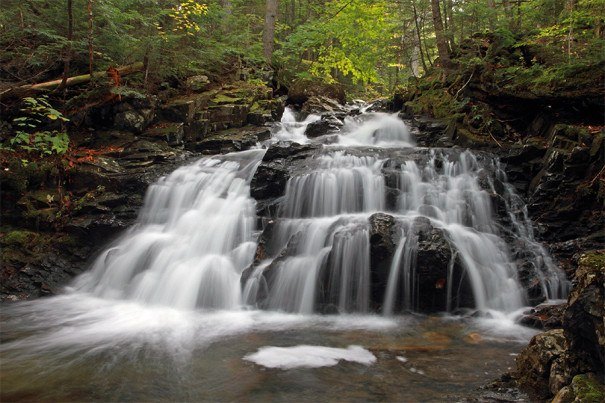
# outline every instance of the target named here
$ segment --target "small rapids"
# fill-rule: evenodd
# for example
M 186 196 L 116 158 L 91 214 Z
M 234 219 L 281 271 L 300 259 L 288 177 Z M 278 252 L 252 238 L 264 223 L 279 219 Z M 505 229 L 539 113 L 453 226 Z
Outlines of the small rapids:
M 307 127 L 323 118 L 317 114 L 300 119 L 288 108 L 265 148 L 280 142 L 312 145 L 314 152 L 303 161 L 293 160 L 282 196 L 277 197 L 271 215 L 260 217 L 250 191 L 252 179 L 268 154 L 264 148 L 204 158 L 180 168 L 150 186 L 136 224 L 98 255 L 88 271 L 76 279 L 59 297 L 2 306 L 0 357 L 3 363 L 2 398 L 9 400 L 162 400 L 307 400 L 321 396 L 329 400 L 440 400 L 461 397 L 511 365 L 512 354 L 535 333 L 514 323 L 532 299 L 564 298 L 569 284 L 543 246 L 535 240 L 526 205 L 507 182 L 503 167 L 490 155 L 461 150 L 417 148 L 408 126 L 394 115 L 374 112 L 346 118 L 341 130 L 310 139 L 305 134 Z M 283 376 L 268 376 L 261 366 L 285 372 Z M 538 291 L 528 292 L 529 284 L 538 282 Z

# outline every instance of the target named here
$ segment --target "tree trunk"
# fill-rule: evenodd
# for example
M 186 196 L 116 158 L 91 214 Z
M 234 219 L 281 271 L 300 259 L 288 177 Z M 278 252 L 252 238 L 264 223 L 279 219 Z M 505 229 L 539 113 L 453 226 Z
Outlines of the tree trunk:
M 450 61 L 448 48 L 444 30 L 443 23 L 441 16 L 440 8 L 440 4 L 439 0 L 431 0 L 431 6 L 432 10 L 433 22 L 435 33 L 438 52 L 440 63 L 443 68 L 450 68 Z
M 448 23 L 448 30 L 447 35 L 449 43 L 449 47 L 450 51 L 454 48 L 455 44 L 455 27 L 453 13 L 453 0 L 447 0 L 445 4 Z
M 89 63 L 89 75 L 93 75 L 94 71 L 93 64 L 94 60 L 94 56 L 93 39 L 94 39 L 93 32 L 93 22 L 94 24 L 93 15 L 93 0 L 88 0 L 87 4 L 88 18 L 88 41 Z
M 418 48 L 420 52 L 420 57 L 424 71 L 426 72 L 428 70 L 423 51 L 422 46 L 422 42 L 419 24 L 416 6 L 414 0 L 412 3 L 414 18 L 418 42 Z
M 73 0 L 67 0 L 67 14 L 68 20 L 67 41 L 67 45 L 65 50 L 64 59 L 64 65 L 62 81 L 60 84 L 60 88 L 64 88 L 69 74 L 70 68 L 70 63 L 72 56 L 73 27 Z
M 275 30 L 276 20 L 278 8 L 278 0 L 266 0 L 266 7 L 265 22 L 263 34 L 263 45 L 264 55 L 267 62 L 271 63 L 273 53 L 274 49 L 275 35 Z

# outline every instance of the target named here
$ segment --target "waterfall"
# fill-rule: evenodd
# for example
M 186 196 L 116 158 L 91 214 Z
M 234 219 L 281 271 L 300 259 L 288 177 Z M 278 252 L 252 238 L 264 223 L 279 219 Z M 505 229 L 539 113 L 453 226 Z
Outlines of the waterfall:
M 249 182 L 264 154 L 264 150 L 252 150 L 244 152 L 208 158 L 178 169 L 149 188 L 137 224 L 97 258 L 90 272 L 78 279 L 76 288 L 104 298 L 129 299 L 151 304 L 161 304 L 185 309 L 202 308 L 235 309 L 242 303 L 239 285 L 241 272 L 252 263 L 256 245 L 254 237 L 255 223 L 255 201 L 249 197 Z
M 251 307 L 304 314 L 323 313 L 380 312 L 388 316 L 403 311 L 432 310 L 453 311 L 459 308 L 512 312 L 529 302 L 519 271 L 518 254 L 540 283 L 544 297 L 559 298 L 567 291 L 566 278 L 534 236 L 525 205 L 509 184 L 496 158 L 468 151 L 415 148 L 408 127 L 393 114 L 371 113 L 347 121 L 335 140 L 321 139 L 316 151 L 291 170 L 282 197 L 276 199 L 277 209 L 262 221 L 272 223 L 257 229 L 256 202 L 250 196 L 250 183 L 266 152 L 261 149 L 204 158 L 175 171 L 150 186 L 136 224 L 96 258 L 91 270 L 76 280 L 74 289 L 103 298 L 130 300 L 185 309 L 218 309 L 237 310 Z M 280 140 L 312 143 L 304 134 L 307 125 L 321 118 L 313 114 L 298 122 L 294 111 L 287 109 L 268 146 Z M 393 245 L 391 252 L 376 252 L 376 230 L 371 218 L 377 212 L 392 218 L 392 228 L 380 235 Z M 522 246 L 522 254 L 511 248 L 510 241 Z M 380 260 L 388 259 L 386 265 L 376 266 Z M 260 244 L 268 252 L 259 254 Z M 433 298 L 427 307 L 426 297 Z

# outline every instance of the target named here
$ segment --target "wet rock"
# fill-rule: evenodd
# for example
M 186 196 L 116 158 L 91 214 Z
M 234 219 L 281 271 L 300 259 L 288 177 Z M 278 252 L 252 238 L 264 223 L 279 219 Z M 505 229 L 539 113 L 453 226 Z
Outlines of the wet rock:
M 605 314 L 605 250 L 583 254 L 579 261 L 579 267 L 575 274 L 574 286 L 568 300 L 568 305 L 563 318 L 563 326 L 566 336 L 570 341 L 571 349 L 579 353 L 583 353 L 592 358 L 592 363 L 595 369 L 605 368 L 605 326 L 604 322 Z
M 200 141 L 192 144 L 186 144 L 187 148 L 206 154 L 226 153 L 236 151 L 241 151 L 249 149 L 254 146 L 259 142 L 269 139 L 271 135 L 268 128 L 249 126 L 244 127 L 229 129 L 210 134 Z
M 337 101 L 333 99 L 323 96 L 312 96 L 306 101 L 304 103 L 300 111 L 305 115 L 313 114 L 336 113 L 347 113 L 346 109 Z
M 337 131 L 343 126 L 343 122 L 332 114 L 322 116 L 319 121 L 312 122 L 308 125 L 305 131 L 305 135 L 310 138 L 314 138 Z
M 415 275 L 417 284 L 416 309 L 422 312 L 442 312 L 447 310 L 448 304 L 447 297 L 448 281 L 452 281 L 452 292 L 451 309 L 475 306 L 472 290 L 467 282 L 463 281 L 463 270 L 447 239 L 443 229 L 435 228 L 427 218 L 421 217 L 414 221 L 411 233 L 416 234 L 417 238 L 416 269 Z M 452 265 L 452 277 L 449 276 L 450 265 Z
M 369 216 L 370 232 L 370 256 L 371 278 L 371 300 L 376 305 L 380 306 L 384 300 L 390 272 L 390 264 L 396 248 L 398 240 L 398 235 L 396 229 L 396 222 L 393 216 L 383 213 L 377 213 Z
M 563 315 L 567 304 L 542 304 L 530 309 L 530 310 L 525 313 L 519 321 L 520 324 L 530 327 L 542 330 L 544 329 L 548 330 L 562 327 L 563 319 Z
M 280 197 L 284 195 L 287 182 L 297 168 L 306 158 L 315 153 L 318 148 L 318 145 L 303 145 L 296 143 L 280 142 L 270 146 L 256 172 L 255 173 L 251 182 L 251 195 L 257 202 L 257 211 L 260 216 L 274 216 Z

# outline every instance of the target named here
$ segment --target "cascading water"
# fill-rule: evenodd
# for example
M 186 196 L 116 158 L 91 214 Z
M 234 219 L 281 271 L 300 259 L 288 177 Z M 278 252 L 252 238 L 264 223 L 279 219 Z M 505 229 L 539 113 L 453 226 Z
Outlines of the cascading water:
M 162 304 L 185 309 L 210 308 L 235 309 L 241 305 L 239 285 L 241 272 L 252 263 L 256 244 L 253 237 L 255 226 L 255 203 L 249 196 L 249 182 L 264 154 L 265 150 L 252 150 L 232 155 L 207 158 L 177 170 L 150 187 L 138 224 L 97 258 L 91 271 L 80 278 L 75 285 L 78 290 L 107 298 L 130 299 L 152 304 Z
M 0 352 L 3 364 L 2 394 L 10 400 L 41 396 L 41 400 L 90 400 L 90 396 L 106 400 L 250 400 L 276 400 L 301 400 L 300 390 L 338 400 L 446 400 L 451 393 L 475 388 L 505 369 L 518 339 L 526 341 L 533 333 L 507 321 L 458 325 L 451 321 L 430 322 L 395 314 L 409 311 L 450 312 L 466 308 L 510 314 L 531 300 L 524 285 L 537 279 L 540 297 L 562 298 L 568 281 L 534 237 L 527 209 L 506 178 L 497 161 L 489 156 L 458 150 L 416 148 L 408 127 L 394 115 L 375 112 L 347 118 L 341 130 L 312 139 L 305 137 L 306 126 L 322 118 L 314 114 L 299 122 L 294 111 L 288 109 L 267 147 L 279 141 L 301 143 L 314 152 L 288 162 L 288 181 L 262 218 L 257 215 L 256 202 L 250 195 L 251 181 L 270 152 L 261 149 L 205 158 L 179 169 L 150 187 L 136 224 L 97 257 L 90 270 L 78 278 L 64 295 L 15 305 L 3 312 Z M 289 378 L 262 376 L 251 362 L 271 368 L 304 368 Z M 362 391 L 350 383 L 350 365 L 373 365 L 358 383 L 374 385 Z M 498 343 L 468 344 L 468 332 L 479 329 Z M 401 357 L 401 347 L 419 343 L 433 348 L 428 356 L 412 348 Z M 320 366 L 335 366 L 334 371 L 308 377 L 306 372 Z M 448 333 L 435 344 L 431 337 L 446 328 Z M 485 370 L 483 356 L 490 357 L 491 374 Z M 340 382 L 353 392 L 333 389 Z M 437 379 L 444 389 L 436 392 L 432 386 Z M 302 343 L 299 347 L 266 347 Z M 447 355 L 438 352 L 451 342 Z M 336 378 L 322 383 L 325 374 Z M 379 388 L 380 395 L 365 391 Z M 381 351 L 378 360 L 372 351 Z
M 389 151 L 378 153 L 366 146 L 384 145 L 388 148 L 409 149 L 413 143 L 407 127 L 394 115 L 377 113 L 346 124 L 337 143 L 321 150 L 305 163 L 305 169 L 289 178 L 266 246 L 272 253 L 266 260 L 253 264 L 258 242 L 255 235 L 255 201 L 249 197 L 250 181 L 265 152 L 259 149 L 218 157 L 206 158 L 182 168 L 150 187 L 138 224 L 98 257 L 91 271 L 77 280 L 75 289 L 105 298 L 126 299 L 187 309 L 202 308 L 237 309 L 245 304 L 272 310 L 310 314 L 314 312 L 366 312 L 377 310 L 389 315 L 402 310 L 413 311 L 418 309 L 423 274 L 417 271 L 418 219 L 423 218 L 441 232 L 452 253 L 445 267 L 433 269 L 448 271 L 441 286 L 447 289 L 446 304 L 438 309 L 450 311 L 460 307 L 461 293 L 472 291 L 472 307 L 480 310 L 515 311 L 527 303 L 527 296 L 517 274 L 517 268 L 492 209 L 493 197 L 498 196 L 493 182 L 506 179 L 498 163 L 488 157 L 478 158 L 469 151 L 453 152 L 421 150 L 416 160 L 391 155 Z M 504 180 L 503 200 L 511 225 L 510 235 L 526 245 L 532 267 L 542 285 L 544 296 L 559 298 L 566 282 L 542 247 L 533 240 L 530 222 L 519 198 Z M 389 212 L 397 223 L 397 244 L 391 260 L 383 300 L 376 300 L 371 263 L 370 216 L 378 212 Z M 274 139 L 297 139 L 306 143 L 305 127 L 320 118 L 313 114 L 297 123 L 294 113 L 287 109 Z M 385 170 L 397 171 L 395 189 L 387 187 Z M 387 204 L 388 191 L 397 193 L 395 203 Z M 251 273 L 240 286 L 240 278 L 247 267 Z M 356 144 L 357 148 L 341 148 L 345 144 Z

